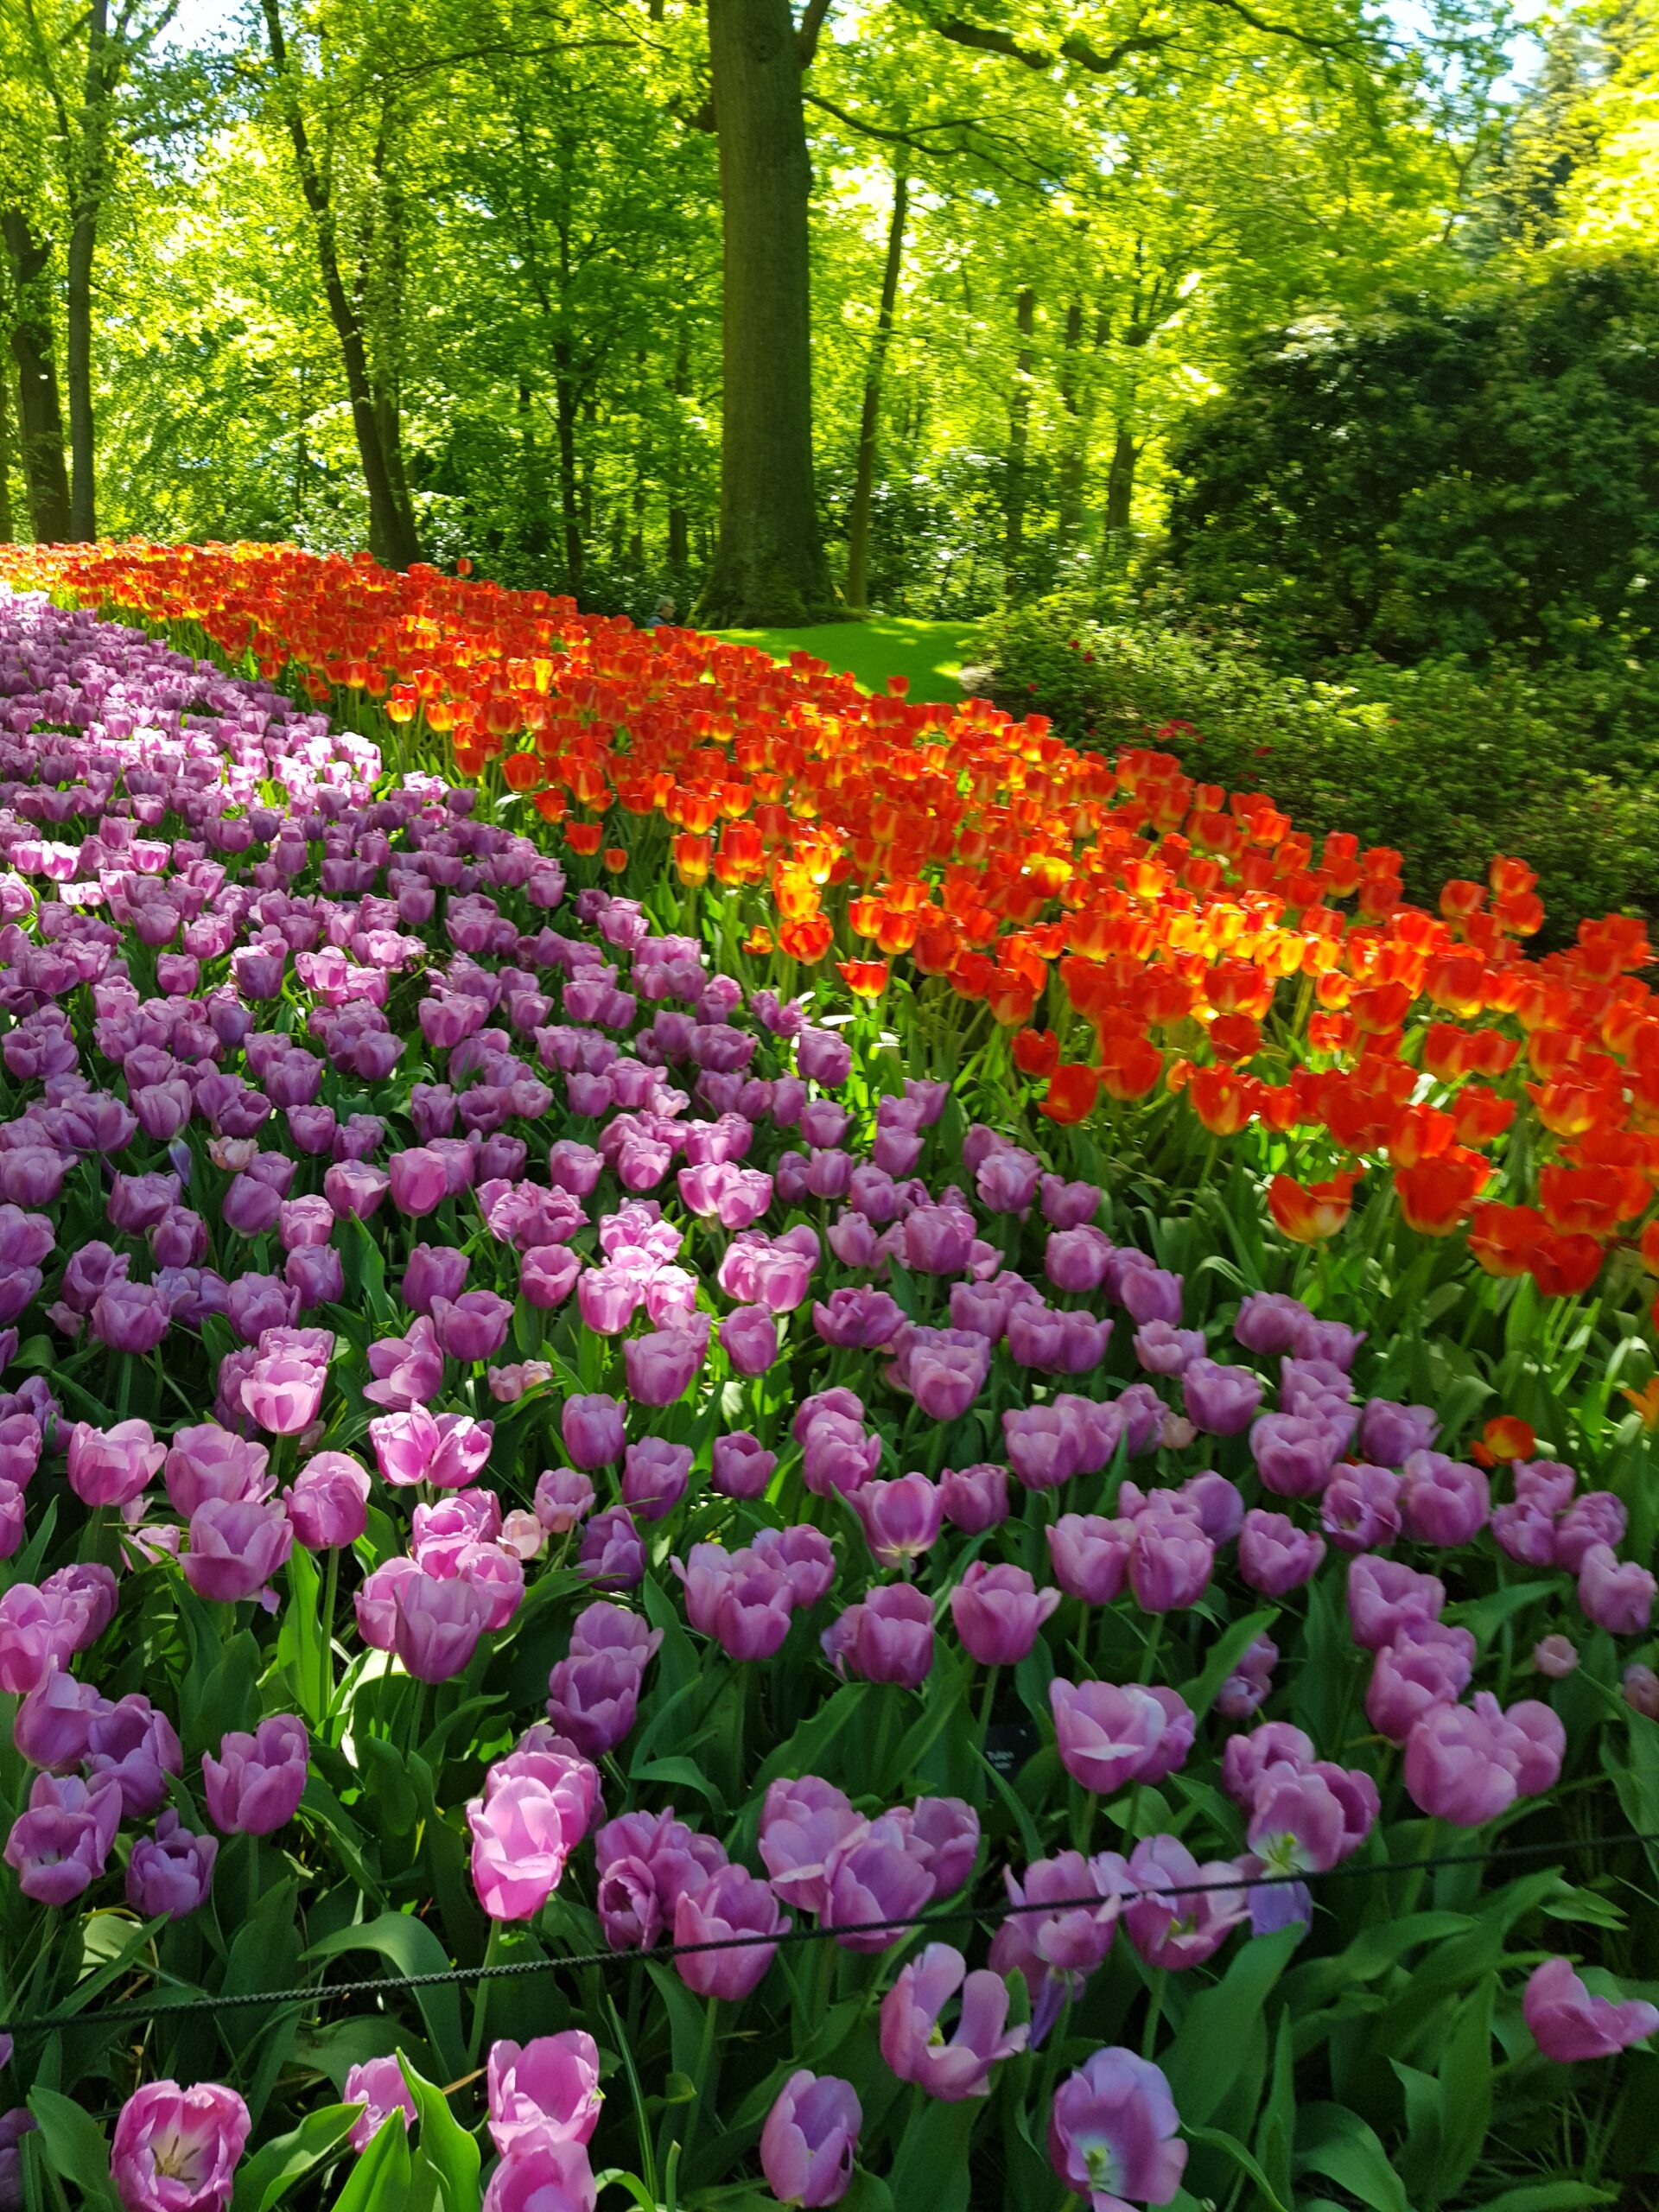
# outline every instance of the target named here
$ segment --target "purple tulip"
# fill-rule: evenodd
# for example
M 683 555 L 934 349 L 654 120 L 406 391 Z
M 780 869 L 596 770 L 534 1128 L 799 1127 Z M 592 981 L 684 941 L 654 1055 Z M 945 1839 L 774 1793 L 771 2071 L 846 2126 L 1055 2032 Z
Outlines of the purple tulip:
M 1523 1998 L 1523 2015 L 1539 2049 L 1546 2057 L 1560 2063 L 1610 2056 L 1659 2032 L 1659 2007 L 1641 1999 L 1616 2002 L 1592 1994 L 1565 1957 L 1556 1955 L 1535 1968 L 1529 1979 Z
M 768 2186 L 781 2203 L 811 2208 L 837 2204 L 851 2183 L 862 2113 L 851 2083 L 833 2075 L 818 2076 L 801 2069 L 789 2077 L 772 2105 L 762 2131 L 759 2154 Z
M 1191 1710 L 1175 1692 L 1160 1688 L 1120 1687 L 1094 1679 L 1073 1685 L 1056 1677 L 1049 1688 L 1062 1765 L 1083 1787 L 1105 1796 L 1128 1782 L 1160 1779 L 1183 1764 L 1192 1742 L 1196 1724 Z
M 449 1176 L 442 1155 L 429 1147 L 416 1147 L 391 1154 L 387 1160 L 388 1184 L 392 1202 L 399 1213 L 419 1218 L 433 1212 L 449 1193 Z
M 868 1481 L 852 1494 L 851 1502 L 859 1516 L 874 1558 L 883 1569 L 904 1567 L 931 1548 L 941 1532 L 944 1502 L 940 1491 L 925 1475 L 912 1472 L 897 1479 Z
M 728 1551 L 716 1543 L 694 1544 L 687 1561 L 671 1562 L 684 1586 L 688 1619 L 694 1629 L 718 1641 L 728 1656 L 739 1662 L 772 1657 L 785 1642 L 791 1618 L 792 1593 L 786 1574 L 752 1549 Z
M 1383 1467 L 1399 1470 L 1414 1453 L 1430 1450 L 1440 1430 L 1440 1419 L 1431 1408 L 1417 1405 L 1401 1405 L 1380 1398 L 1369 1401 L 1361 1413 L 1357 1439 L 1359 1452 L 1365 1460 Z
M 815 1328 L 826 1344 L 840 1349 L 874 1349 L 888 1343 L 901 1328 L 905 1317 L 896 1302 L 886 1293 L 867 1287 L 838 1288 L 826 1303 L 815 1303 L 812 1312 Z
M 1444 1548 L 1454 1548 L 1471 1540 L 1491 1516 L 1490 1484 L 1484 1471 L 1431 1452 L 1418 1452 L 1408 1457 L 1403 1467 L 1401 1501 L 1402 1522 L 1406 1534 L 1415 1541 Z
M 590 1759 L 601 1758 L 623 1740 L 634 1725 L 644 1668 L 629 1656 L 611 1652 L 573 1654 L 555 1665 L 550 1675 L 547 1710 L 554 1726 Z
M 1135 1889 L 1123 1910 L 1124 1924 L 1137 1952 L 1148 1966 L 1179 1971 L 1206 1961 L 1219 1949 L 1230 1933 L 1249 1918 L 1248 1891 L 1239 1886 L 1239 1869 L 1230 1861 L 1198 1862 L 1181 1842 L 1171 1835 L 1155 1835 L 1139 1843 L 1129 1858 L 1128 1872 Z
M 1245 1515 L 1238 1539 L 1238 1562 L 1241 1577 L 1249 1586 L 1276 1599 L 1311 1580 L 1324 1560 L 1325 1547 L 1319 1536 L 1297 1528 L 1287 1516 L 1253 1509 Z
M 241 1386 L 241 1404 L 256 1425 L 270 1433 L 285 1436 L 301 1433 L 317 1418 L 327 1372 L 326 1363 L 301 1353 L 264 1349 L 270 1338 L 289 1332 L 268 1332 Z
M 823 1637 L 825 1655 L 841 1669 L 865 1680 L 918 1688 L 932 1666 L 934 1636 L 931 1600 L 910 1584 L 899 1584 L 872 1588 L 863 1601 L 848 1607 Z
M 463 1289 L 471 1263 L 467 1254 L 456 1248 L 421 1243 L 415 1248 L 404 1268 L 401 1291 L 404 1304 L 418 1314 L 430 1315 L 434 1298 L 456 1299 Z
M 626 1508 L 620 1506 L 594 1515 L 583 1529 L 577 1565 L 598 1589 L 620 1591 L 632 1587 L 643 1579 L 646 1563 L 645 1547 Z
M 1224 1719 L 1246 1719 L 1255 1714 L 1265 1701 L 1271 1688 L 1273 1674 L 1280 1656 L 1278 1646 L 1266 1635 L 1256 1637 L 1242 1654 L 1234 1672 L 1225 1678 L 1217 1695 L 1216 1709 Z
M 821 1911 L 824 1925 L 844 1930 L 836 1939 L 844 1948 L 874 1954 L 888 1948 L 935 1895 L 932 1874 L 919 1855 L 910 1849 L 906 1824 L 889 1814 L 863 1823 L 832 1847 L 825 1862 Z
M 702 1363 L 706 1346 L 700 1335 L 689 1330 L 677 1329 L 658 1332 L 627 1340 L 623 1348 L 628 1393 L 635 1403 L 658 1408 L 673 1404 L 683 1395 Z
M 719 1332 L 721 1343 L 736 1374 L 753 1378 L 767 1370 L 778 1357 L 779 1338 L 776 1322 L 766 1306 L 754 1305 L 738 1306 L 721 1322 Z
M 1524 1700 L 1503 1712 L 1491 1695 L 1481 1692 L 1470 1707 L 1437 1704 L 1414 1725 L 1406 1745 L 1404 1775 L 1408 1793 L 1421 1812 L 1460 1826 L 1479 1826 L 1499 1815 L 1519 1796 L 1537 1795 L 1553 1787 L 1559 1777 L 1566 1739 L 1561 1722 L 1548 1707 Z
M 122 1791 L 113 1777 L 103 1777 L 89 1784 L 73 1776 L 60 1778 L 42 1772 L 31 1785 L 27 1809 L 13 1822 L 4 1849 L 4 1860 L 16 1872 L 22 1894 L 42 1905 L 61 1906 L 73 1902 L 104 1871 L 122 1815 Z
M 97 1295 L 88 1322 L 92 1336 L 110 1351 L 141 1357 L 157 1348 L 171 1325 L 172 1315 L 168 1301 L 157 1287 L 113 1281 Z
M 1260 1378 L 1244 1370 L 1226 1366 L 1210 1359 L 1198 1359 L 1186 1368 L 1183 1378 L 1184 1402 L 1187 1415 L 1201 1431 L 1222 1436 L 1238 1434 L 1249 1426 L 1259 1407 L 1262 1388 Z
M 727 1943 L 735 1937 L 779 1935 L 790 1927 L 768 1885 L 735 1865 L 725 1866 L 696 1891 L 683 1891 L 674 1905 L 673 1939 L 677 1946 Z M 734 2001 L 750 1995 L 761 1981 L 776 1953 L 774 1944 L 751 1943 L 741 1948 L 683 1953 L 675 1959 L 676 1970 L 689 1987 L 700 1995 Z
M 1446 1599 L 1445 1586 L 1435 1577 L 1418 1573 L 1400 1563 L 1359 1555 L 1351 1560 L 1347 1585 L 1347 1604 L 1355 1642 L 1372 1652 L 1397 1639 L 1408 1626 L 1438 1620 Z
M 1063 1592 L 1090 1605 L 1103 1605 L 1116 1601 L 1123 1588 L 1135 1541 L 1135 1525 L 1127 1519 L 1109 1519 L 1096 1516 L 1065 1515 L 1049 1527 L 1046 1534 L 1054 1579 Z
M 423 1570 L 399 1580 L 393 1590 L 393 1649 L 408 1672 L 418 1681 L 434 1684 L 452 1680 L 469 1665 L 480 1637 L 490 1625 L 490 1595 L 479 1580 L 462 1573 L 442 1579 Z
M 1007 2031 L 1008 1992 L 1001 1975 L 985 1969 L 969 1974 L 964 1957 L 949 1945 L 935 1942 L 906 1964 L 881 2004 L 880 2038 L 882 2055 L 893 2075 L 921 2086 L 928 2094 L 951 2103 L 988 2094 L 992 2066 L 1026 2048 L 1030 2031 L 1023 2025 Z M 947 2043 L 940 2025 L 944 2009 L 960 1991 L 961 2013 L 954 2033 Z
M 513 1304 L 493 1292 L 479 1290 L 462 1293 L 454 1300 L 435 1294 L 431 1306 L 431 1317 L 437 1339 L 445 1355 L 467 1366 L 491 1358 L 503 1345 L 513 1316 Z
M 835 1578 L 836 1555 L 823 1532 L 806 1525 L 795 1525 L 780 1530 L 764 1528 L 756 1531 L 751 1548 L 762 1559 L 785 1574 L 790 1583 L 795 1605 L 809 1609 L 826 1595 Z
M 718 1495 L 738 1499 L 753 1499 L 764 1496 L 778 1464 L 776 1454 L 763 1449 L 753 1434 L 741 1430 L 716 1437 L 712 1444 L 710 1486 Z
M 1030 1653 L 1042 1624 L 1060 1602 L 1060 1592 L 1053 1588 L 1038 1592 L 1030 1574 L 1018 1567 L 970 1562 L 950 1595 L 950 1610 L 958 1637 L 972 1659 L 983 1665 L 1014 1665 Z
M 1208 1585 L 1214 1564 L 1215 1545 L 1194 1523 L 1178 1515 L 1166 1518 L 1143 1514 L 1136 1521 L 1128 1574 L 1135 1601 L 1144 1611 L 1160 1613 L 1184 1609 L 1196 1603 Z
M 185 1918 L 198 1909 L 208 1896 L 219 1846 L 217 1838 L 193 1834 L 181 1825 L 177 1813 L 169 1808 L 158 1814 L 153 1837 L 139 1839 L 133 1846 L 125 1878 L 125 1891 L 129 1905 L 143 1918 Z
M 1006 1522 L 1009 1510 L 1007 1467 L 993 1463 L 980 1463 L 961 1469 L 946 1469 L 938 1480 L 944 1517 L 963 1535 L 976 1535 Z
M 867 1435 L 858 1417 L 825 1408 L 813 1419 L 801 1437 L 803 1451 L 802 1476 L 806 1490 L 820 1497 L 836 1492 L 850 1497 L 872 1478 L 881 1459 L 881 1438 Z
M 553 1752 L 510 1755 L 487 1769 L 483 1796 L 468 1802 L 466 1810 L 471 1838 L 471 1871 L 475 1892 L 486 1913 L 495 1921 L 528 1920 L 540 1911 L 561 1882 L 569 1855 L 583 1837 L 598 1797 L 598 1777 L 586 1760 Z
M 367 1471 L 347 1453 L 330 1451 L 315 1454 L 301 1470 L 284 1497 L 289 1520 L 298 1541 L 309 1550 L 339 1549 L 354 1543 L 365 1530 L 371 1481 Z
M 1401 1533 L 1401 1477 L 1387 1466 L 1348 1462 L 1338 1467 L 1320 1498 L 1320 1523 L 1325 1535 L 1342 1551 L 1351 1553 L 1386 1548 Z
M 1040 2047 L 1068 1999 L 1075 1997 L 1109 1954 L 1128 1876 L 1119 1855 L 1103 1853 L 1091 1862 L 1075 1851 L 1063 1851 L 1052 1858 L 1032 1862 L 1022 1882 L 1005 1867 L 1004 1885 L 1014 1910 L 1003 1919 L 991 1942 L 988 1965 L 996 1974 L 1022 1974 L 1032 2004 L 1031 2046 Z M 1046 1911 L 1022 1909 L 1050 1904 L 1055 1909 Z M 1098 1904 L 1077 1903 L 1097 1896 Z
M 1376 1732 L 1395 1744 L 1404 1744 L 1418 1719 L 1437 1704 L 1455 1704 L 1472 1676 L 1475 1652 L 1472 1637 L 1468 1630 L 1446 1629 L 1438 1624 L 1414 1624 L 1403 1630 L 1400 1643 L 1383 1646 L 1376 1652 L 1365 1701 L 1366 1716 Z
M 592 2136 L 600 2118 L 602 2097 L 599 2084 L 599 2053 L 592 2037 L 582 2030 L 571 2030 L 535 2039 L 524 2046 L 505 2038 L 492 2044 L 487 2063 L 488 2126 L 495 2146 L 504 2158 L 537 2143 L 584 2145 Z
M 561 1413 L 561 1429 L 565 1449 L 575 1468 L 590 1473 L 613 1464 L 623 1456 L 626 1439 L 624 1408 L 616 1399 L 601 1394 L 567 1397 Z
M 110 1705 L 100 1700 L 90 1718 L 86 1741 L 86 1762 L 89 1777 L 110 1775 L 120 1784 L 125 1818 L 148 1819 L 166 1801 L 168 1777 L 182 1775 L 182 1751 L 172 1724 L 140 1694 L 133 1693 Z
M 1300 1331 L 1312 1318 L 1308 1308 L 1300 1300 L 1284 1293 L 1255 1293 L 1243 1299 L 1233 1325 L 1236 1339 L 1247 1350 L 1261 1356 L 1276 1357 L 1294 1349 Z
M 210 1498 L 200 1503 L 190 1519 L 185 1577 L 197 1595 L 216 1602 L 232 1603 L 257 1594 L 289 1556 L 295 1533 L 281 1505 Z
M 260 1721 L 255 1732 L 229 1732 L 222 1738 L 219 1756 L 203 1755 L 203 1783 L 209 1815 L 221 1833 L 270 1834 L 286 1824 L 298 1806 L 307 1774 L 310 1742 L 302 1721 L 291 1715 L 275 1715 Z
M 14 1720 L 13 1740 L 16 1751 L 29 1764 L 48 1771 L 66 1772 L 80 1764 L 86 1755 L 92 1719 L 104 1702 L 94 1684 L 82 1683 L 52 1661 L 38 1682 L 21 1700 Z
M 1260 1416 L 1250 1427 L 1250 1449 L 1264 1486 L 1274 1494 L 1292 1497 L 1312 1497 L 1321 1493 L 1331 1478 L 1342 1444 L 1341 1437 L 1319 1419 L 1278 1412 Z
M 1645 1634 L 1652 1617 L 1656 1586 L 1654 1574 L 1637 1562 L 1620 1562 L 1610 1545 L 1599 1542 L 1589 1547 L 1583 1554 L 1578 1575 L 1578 1599 L 1587 1620 L 1612 1634 L 1626 1636 Z
M 1103 2212 L 1114 2212 L 1127 2202 L 1157 2206 L 1171 2203 L 1179 2190 L 1189 2152 L 1179 2134 L 1180 2121 L 1166 2076 L 1157 2066 L 1120 2046 L 1099 2050 L 1058 2086 L 1051 2111 L 1048 2146 L 1051 2163 L 1063 2183 Z
M 1574 1575 L 1580 1573 L 1587 1554 L 1595 1545 L 1614 1548 L 1624 1539 L 1628 1518 L 1622 1501 L 1610 1492 L 1590 1492 L 1567 1504 L 1554 1524 L 1554 1554 L 1555 1562 Z M 1529 1504 L 1540 1501 L 1538 1489 L 1529 1481 L 1522 1498 Z
M 868 1826 L 839 1789 L 811 1774 L 797 1780 L 777 1780 L 768 1787 L 760 1817 L 759 1851 L 776 1894 L 785 1905 L 822 1916 L 829 1904 L 829 1867 L 838 1849 Z
M 588 1477 L 572 1469 L 561 1467 L 545 1471 L 538 1477 L 534 1495 L 534 1510 L 539 1524 L 549 1535 L 565 1535 L 580 1524 L 593 1510 L 596 1500 L 594 1486 Z

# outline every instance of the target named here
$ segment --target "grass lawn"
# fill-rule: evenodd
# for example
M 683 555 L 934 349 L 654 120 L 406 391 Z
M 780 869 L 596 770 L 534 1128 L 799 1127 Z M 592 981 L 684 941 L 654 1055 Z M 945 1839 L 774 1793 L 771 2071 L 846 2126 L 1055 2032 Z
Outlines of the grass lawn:
M 867 691 L 882 692 L 890 676 L 907 676 L 912 701 L 958 701 L 962 696 L 954 677 L 969 653 L 972 624 L 884 617 L 791 629 L 738 630 L 717 633 L 735 641 L 756 645 L 780 659 L 799 649 L 823 660 L 835 671 L 849 672 Z

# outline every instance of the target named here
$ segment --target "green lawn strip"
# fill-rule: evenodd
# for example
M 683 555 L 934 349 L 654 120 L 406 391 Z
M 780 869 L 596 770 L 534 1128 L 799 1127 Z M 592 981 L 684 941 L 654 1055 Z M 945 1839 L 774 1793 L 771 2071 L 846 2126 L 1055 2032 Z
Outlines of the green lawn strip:
M 879 616 L 860 622 L 817 625 L 792 629 L 733 630 L 715 633 L 736 642 L 755 645 L 781 660 L 795 651 L 804 651 L 826 662 L 833 671 L 848 672 L 868 692 L 883 692 L 891 675 L 908 677 L 910 700 L 957 702 L 963 696 L 955 676 L 969 655 L 973 624 Z

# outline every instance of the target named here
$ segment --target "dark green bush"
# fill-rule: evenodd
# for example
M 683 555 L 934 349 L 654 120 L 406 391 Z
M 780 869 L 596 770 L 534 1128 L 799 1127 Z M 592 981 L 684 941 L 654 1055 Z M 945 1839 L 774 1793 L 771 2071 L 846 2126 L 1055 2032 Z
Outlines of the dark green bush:
M 1175 753 L 1192 776 L 1236 790 L 1266 790 L 1309 832 L 1342 830 L 1404 854 L 1408 893 L 1430 904 L 1447 877 L 1483 877 L 1492 853 L 1517 854 L 1538 872 L 1554 937 L 1568 936 L 1581 916 L 1622 910 L 1659 915 L 1659 686 L 1575 670 L 1538 672 L 1502 655 L 1480 671 L 1449 660 L 1402 671 L 1370 657 L 1355 657 L 1337 683 L 1280 674 L 1243 644 L 1215 643 L 1146 623 L 1096 621 L 1064 601 L 1016 608 L 983 626 L 976 657 L 987 669 L 985 688 L 1012 712 L 1046 714 L 1070 742 L 1107 749 L 1147 743 Z
M 1366 649 L 1395 660 L 1462 656 L 1478 661 L 1503 648 L 1530 664 L 1605 669 L 1659 661 L 1659 258 L 1631 255 L 1548 259 L 1542 274 L 1447 303 L 1412 296 L 1358 322 L 1322 321 L 1271 334 L 1175 444 L 1167 556 L 1187 604 L 1246 626 L 1279 662 L 1309 668 Z

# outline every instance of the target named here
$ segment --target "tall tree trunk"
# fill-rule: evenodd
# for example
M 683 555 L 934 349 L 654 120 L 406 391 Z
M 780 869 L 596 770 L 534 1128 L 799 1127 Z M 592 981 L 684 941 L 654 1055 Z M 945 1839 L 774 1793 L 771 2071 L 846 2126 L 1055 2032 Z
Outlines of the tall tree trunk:
M 555 377 L 555 409 L 566 590 L 573 595 L 580 594 L 585 564 L 585 549 L 582 520 L 576 444 L 576 396 L 569 371 L 568 340 L 561 339 L 554 340 Z
M 19 451 L 33 537 L 37 544 L 62 542 L 71 536 L 71 505 L 61 410 L 54 361 L 50 317 L 41 292 L 50 247 L 35 238 L 25 214 L 15 207 L 0 213 L 0 237 L 3 237 L 16 304 L 10 334 L 11 353 L 17 369 L 19 401 Z
M 1086 435 L 1085 410 L 1083 404 L 1081 351 L 1084 315 L 1082 301 L 1074 299 L 1067 309 L 1060 391 L 1066 417 L 1065 440 L 1058 473 L 1057 494 L 1057 524 L 1059 552 L 1063 556 L 1071 550 L 1080 531 L 1083 516 Z
M 1135 470 L 1139 449 L 1128 427 L 1120 423 L 1109 473 L 1104 528 L 1116 543 L 1118 535 L 1129 530 Z
M 303 197 L 313 220 L 326 302 L 339 341 L 369 507 L 370 550 L 385 565 L 404 569 L 422 556 L 412 512 L 398 496 L 397 461 L 387 451 L 370 370 L 365 335 L 344 282 L 340 264 L 336 224 L 328 187 L 315 162 L 296 86 L 290 78 L 279 0 L 262 0 L 262 9 Z
M 86 53 L 73 200 L 66 264 L 66 369 L 72 466 L 71 537 L 80 542 L 96 538 L 95 442 L 92 381 L 92 280 L 103 189 L 108 118 L 108 0 L 90 0 L 86 20 Z
M 711 77 L 723 218 L 723 412 L 720 536 L 698 611 L 709 626 L 791 625 L 834 618 L 841 614 L 820 533 L 813 468 L 808 212 L 810 178 L 801 86 L 801 58 L 788 0 L 708 0 Z
M 528 381 L 520 377 L 517 389 L 523 474 L 520 539 L 524 551 L 538 568 L 547 559 L 550 541 L 547 493 L 541 454 L 534 428 L 534 395 Z
M 0 370 L 0 543 L 10 544 L 15 541 L 16 531 L 11 495 L 11 466 L 12 435 L 10 378 Z
M 1032 340 L 1034 331 L 1035 294 L 1027 286 L 1018 295 L 1016 315 L 1020 341 L 1011 404 L 1007 495 L 1005 560 L 1008 593 L 1014 592 L 1024 553 L 1031 400 Z
M 684 578 L 690 565 L 690 520 L 685 505 L 683 410 L 677 404 L 673 410 L 668 455 L 667 566 L 677 582 Z M 677 403 L 690 397 L 690 341 L 683 322 L 678 330 L 671 391 Z
M 866 372 L 856 460 L 854 493 L 849 516 L 845 596 L 849 611 L 861 614 L 866 611 L 871 514 L 878 428 L 885 362 L 893 327 L 908 204 L 908 177 L 902 166 L 896 170 L 886 258 L 879 310 Z

